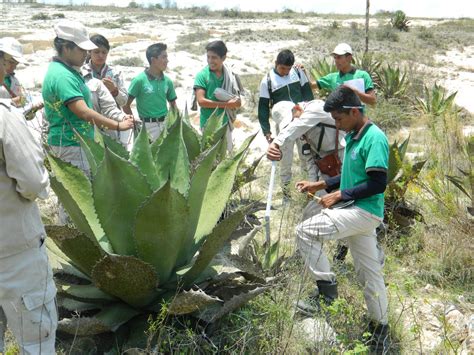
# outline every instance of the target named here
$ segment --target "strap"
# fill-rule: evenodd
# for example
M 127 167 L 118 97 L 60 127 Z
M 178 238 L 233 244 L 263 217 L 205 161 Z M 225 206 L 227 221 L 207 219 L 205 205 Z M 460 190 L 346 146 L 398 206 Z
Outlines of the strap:
M 339 130 L 336 126 L 336 135 L 335 150 L 336 155 L 338 151 L 338 142 L 339 134 Z
M 270 73 L 271 72 L 267 73 L 267 87 L 269 95 L 269 105 L 271 109 L 273 107 L 272 90 L 271 80 L 270 76 Z
M 2 85 L 7 91 L 11 97 L 11 98 L 15 98 L 18 96 L 9 88 L 8 87 L 5 83 L 2 83 Z
M 318 154 L 319 154 L 323 140 L 325 132 L 325 127 L 322 123 L 320 126 L 321 126 L 321 131 L 318 142 L 317 150 Z

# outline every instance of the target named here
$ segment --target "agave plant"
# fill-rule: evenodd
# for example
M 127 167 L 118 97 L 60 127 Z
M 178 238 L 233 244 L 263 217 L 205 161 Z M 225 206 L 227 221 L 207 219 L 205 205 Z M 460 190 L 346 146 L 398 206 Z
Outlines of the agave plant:
M 378 81 L 378 86 L 383 95 L 385 99 L 393 98 L 397 98 L 401 99 L 404 98 L 409 85 L 409 81 L 407 80 L 406 73 L 401 72 L 400 68 L 394 68 L 388 65 L 377 72 Z
M 356 67 L 364 70 L 369 73 L 369 74 L 374 82 L 378 84 L 378 79 L 377 74 L 380 68 L 381 64 L 381 62 L 375 58 L 375 57 L 372 53 L 366 52 L 368 53 L 365 53 L 361 56 L 357 56 L 353 57 L 353 62 L 355 66 Z
M 458 92 L 455 92 L 448 96 L 447 90 L 436 82 L 430 90 L 427 86 L 424 86 L 424 99 L 416 97 L 417 107 L 422 113 L 434 116 L 440 116 L 452 110 L 454 106 L 454 100 Z
M 399 10 L 397 10 L 393 15 L 391 18 L 390 22 L 393 28 L 395 28 L 401 31 L 403 31 L 408 32 L 409 28 L 408 26 L 410 22 L 406 17 L 406 15 L 403 11 Z
M 186 120 L 178 115 L 170 118 L 171 122 L 163 138 L 150 145 L 145 127 L 140 132 L 130 153 L 96 131 L 95 140 L 77 135 L 90 163 L 92 176 L 91 181 L 77 168 L 49 154 L 49 161 L 52 169 L 51 186 L 74 222 L 75 228 L 64 226 L 49 226 L 46 231 L 53 242 L 48 244 L 52 261 L 57 272 L 58 290 L 62 307 L 70 311 L 85 312 L 78 318 L 61 319 L 59 329 L 70 334 L 85 335 L 114 331 L 137 316 L 157 311 L 166 303 L 170 314 L 185 314 L 193 312 L 207 321 L 212 321 L 264 290 L 254 282 L 241 282 L 233 286 L 232 292 L 222 292 L 212 278 L 217 275 L 221 281 L 230 275 L 237 275 L 247 263 L 237 256 L 228 257 L 216 256 L 250 208 L 244 206 L 223 217 L 223 213 L 233 188 L 239 165 L 254 136 L 249 137 L 232 156 L 225 157 L 225 126 L 215 115 L 211 117 L 201 137 Z M 244 274 L 252 281 L 265 282 L 254 272 L 246 268 Z M 212 287 L 196 286 L 204 280 Z
M 319 60 L 319 59 L 312 63 L 310 71 L 312 76 L 313 76 L 314 80 L 317 80 L 325 76 L 330 73 L 338 71 L 334 63 L 326 61 L 326 59 L 323 59 Z M 320 90 L 319 89 L 319 93 L 322 97 L 326 97 L 328 94 L 329 96 L 330 91 L 324 89 Z

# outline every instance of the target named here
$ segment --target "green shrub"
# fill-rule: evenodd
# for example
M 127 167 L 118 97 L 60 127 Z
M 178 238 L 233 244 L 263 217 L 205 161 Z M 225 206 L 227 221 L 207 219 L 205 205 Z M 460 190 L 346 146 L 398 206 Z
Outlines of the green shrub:
M 52 16 L 52 18 L 59 19 L 64 19 L 65 17 L 66 16 L 62 13 L 54 13 Z
M 50 20 L 51 18 L 48 14 L 44 13 L 41 12 L 41 13 L 36 14 L 31 17 L 32 20 L 41 20 L 45 21 L 46 20 Z
M 398 31 L 403 31 L 407 32 L 409 29 L 408 25 L 410 21 L 406 19 L 406 14 L 402 11 L 401 10 L 397 10 L 393 15 L 391 18 L 390 22 L 393 28 L 400 30 Z
M 133 56 L 135 57 L 130 57 L 120 58 L 116 60 L 112 61 L 114 65 L 118 65 L 134 67 L 139 67 L 143 66 L 144 63 L 142 59 L 138 56 Z
M 384 41 L 397 42 L 399 41 L 399 37 L 398 33 L 394 31 L 392 27 L 388 25 L 384 25 L 386 26 L 379 26 L 375 32 L 376 38 L 379 41 Z
M 385 67 L 380 70 L 377 74 L 379 85 L 379 89 L 380 91 L 386 99 L 393 98 L 398 98 L 400 99 L 405 98 L 407 91 L 409 87 L 409 82 L 407 78 L 406 73 L 404 73 L 397 67 L 392 67 L 389 63 Z

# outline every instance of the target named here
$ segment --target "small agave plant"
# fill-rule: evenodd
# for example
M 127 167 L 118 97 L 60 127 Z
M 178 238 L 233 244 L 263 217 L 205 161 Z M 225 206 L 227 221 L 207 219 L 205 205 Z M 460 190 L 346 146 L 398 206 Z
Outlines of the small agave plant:
M 46 231 L 53 242 L 47 241 L 53 267 L 56 271 L 60 305 L 68 311 L 79 312 L 80 316 L 60 320 L 59 330 L 77 335 L 90 335 L 117 330 L 121 326 L 137 317 L 160 311 L 165 303 L 169 314 L 176 315 L 192 313 L 210 323 L 265 290 L 262 279 L 250 263 L 237 255 L 218 254 L 231 235 L 249 211 L 249 206 L 240 207 L 234 212 L 223 214 L 233 189 L 239 166 L 254 136 L 249 137 L 232 156 L 226 157 L 225 126 L 217 116 L 211 117 L 201 137 L 191 126 L 186 116 L 172 115 L 167 131 L 162 139 L 150 145 L 145 127 L 141 130 L 130 153 L 97 130 L 94 141 L 78 135 L 91 167 L 91 180 L 77 168 L 49 154 L 52 173 L 51 186 L 74 222 L 74 226 L 49 226 Z M 218 285 L 230 275 L 238 275 L 238 284 L 228 285 L 225 293 Z

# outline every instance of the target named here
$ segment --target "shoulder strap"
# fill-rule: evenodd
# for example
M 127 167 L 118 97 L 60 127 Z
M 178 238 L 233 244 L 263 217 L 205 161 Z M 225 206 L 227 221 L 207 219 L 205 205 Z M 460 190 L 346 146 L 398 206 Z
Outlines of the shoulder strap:
M 320 123 L 319 126 L 321 126 L 321 131 L 318 142 L 317 149 L 318 154 L 319 154 L 323 140 L 325 132 L 325 125 Z
M 335 150 L 337 153 L 338 149 L 338 145 L 339 129 L 334 125 L 332 125 L 324 123 L 319 123 L 316 125 L 321 127 L 321 131 L 318 142 L 317 150 L 318 154 L 320 151 L 324 136 L 325 132 L 325 128 L 329 128 L 336 129 L 336 135 Z
M 271 109 L 273 106 L 272 92 L 272 88 L 271 81 L 270 72 L 268 72 L 267 75 L 267 87 L 269 95 L 269 105 Z

